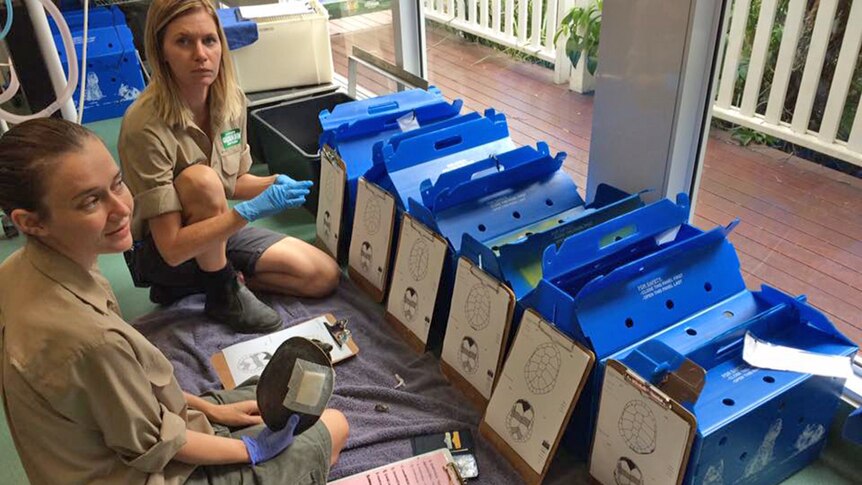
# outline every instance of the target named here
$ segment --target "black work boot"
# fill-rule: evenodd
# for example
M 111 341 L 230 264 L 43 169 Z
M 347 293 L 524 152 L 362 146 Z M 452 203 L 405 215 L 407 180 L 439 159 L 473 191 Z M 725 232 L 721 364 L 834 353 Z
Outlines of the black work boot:
M 207 273 L 205 313 L 210 317 L 220 322 L 227 324 L 240 333 L 261 333 L 273 331 L 281 327 L 282 321 L 277 312 L 263 303 L 244 285 L 239 282 L 237 276 L 229 263 L 225 268 L 217 272 Z

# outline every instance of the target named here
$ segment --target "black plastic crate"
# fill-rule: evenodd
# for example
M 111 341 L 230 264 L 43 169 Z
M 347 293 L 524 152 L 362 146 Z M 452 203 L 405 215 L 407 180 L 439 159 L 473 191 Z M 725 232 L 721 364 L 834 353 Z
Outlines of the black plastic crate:
M 319 192 L 320 170 L 319 138 L 322 131 L 318 116 L 323 109 L 332 110 L 336 105 L 353 100 L 344 92 L 335 92 L 293 100 L 273 106 L 269 106 L 251 111 L 250 118 L 259 152 L 269 167 L 270 173 L 285 174 L 297 180 L 310 180 L 315 183 L 307 199 L 306 208 L 316 215 Z

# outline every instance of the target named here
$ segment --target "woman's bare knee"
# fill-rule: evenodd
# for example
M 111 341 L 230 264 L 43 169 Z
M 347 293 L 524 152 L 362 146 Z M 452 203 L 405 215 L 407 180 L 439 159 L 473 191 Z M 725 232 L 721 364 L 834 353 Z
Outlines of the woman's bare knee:
M 310 292 L 312 297 L 323 297 L 332 293 L 338 285 L 341 272 L 336 262 L 330 257 L 323 255 L 316 263 L 310 279 Z
M 325 409 L 321 416 L 321 420 L 324 424 L 329 432 L 331 439 L 332 446 L 331 451 L 331 466 L 337 462 L 340 453 L 346 444 L 349 434 L 349 425 L 347 420 L 343 413 L 334 409 Z
M 187 168 L 180 173 L 174 181 L 174 186 L 178 194 L 183 210 L 183 219 L 185 223 L 192 223 L 213 217 L 226 211 L 228 207 L 223 185 L 219 177 L 213 169 L 204 165 L 196 164 Z

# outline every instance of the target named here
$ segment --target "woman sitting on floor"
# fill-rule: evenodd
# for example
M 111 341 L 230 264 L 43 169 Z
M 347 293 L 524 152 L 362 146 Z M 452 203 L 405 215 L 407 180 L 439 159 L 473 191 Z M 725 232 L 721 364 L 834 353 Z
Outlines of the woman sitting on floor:
M 146 55 L 152 71 L 152 82 L 125 114 L 118 144 L 124 179 L 135 199 L 132 229 L 136 249 L 127 258 L 137 285 L 150 286 L 150 298 L 156 303 L 167 304 L 192 293 L 206 294 L 205 314 L 242 332 L 269 332 L 281 326 L 279 314 L 259 301 L 238 279 L 235 271 L 241 272 L 249 288 L 292 295 L 322 297 L 334 291 L 341 272 L 332 258 L 306 242 L 265 229 L 246 226 L 249 222 L 303 204 L 311 182 L 297 182 L 284 175 L 261 177 L 248 173 L 252 162 L 247 141 L 245 98 L 236 81 L 226 41 L 211 0 L 155 0 L 149 8 L 145 34 Z M 281 197 L 267 208 L 244 204 L 241 210 L 229 210 L 226 199 L 249 200 L 274 185 Z
M 335 462 L 347 439 L 348 423 L 340 412 L 328 409 L 311 429 L 294 438 L 295 419 L 280 432 L 262 428 L 253 384 L 198 397 L 183 393 L 165 356 L 121 318 L 114 293 L 95 265 L 99 254 L 118 253 L 131 247 L 132 199 L 109 152 L 97 137 L 79 125 L 56 119 L 42 119 L 19 124 L 0 138 L 0 206 L 27 237 L 25 245 L 0 265 L 0 382 L 9 429 L 31 483 L 35 485 L 64 483 L 83 484 L 325 483 L 329 466 Z M 267 205 L 268 190 L 248 203 Z

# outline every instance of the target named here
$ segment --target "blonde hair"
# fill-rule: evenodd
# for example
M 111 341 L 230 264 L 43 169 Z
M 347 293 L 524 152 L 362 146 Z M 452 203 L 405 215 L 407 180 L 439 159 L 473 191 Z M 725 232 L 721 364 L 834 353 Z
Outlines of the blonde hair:
M 168 64 L 165 59 L 162 45 L 166 28 L 175 19 L 201 8 L 208 13 L 215 23 L 222 50 L 220 66 L 216 79 L 210 87 L 208 100 L 211 125 L 217 127 L 229 120 L 239 119 L 244 108 L 243 95 L 237 83 L 227 41 L 214 7 L 209 0 L 153 0 L 148 12 L 145 31 L 145 51 L 152 73 L 151 82 L 141 96 L 152 99 L 157 115 L 170 126 L 179 125 L 185 128 L 193 124 L 193 115 L 181 97 L 179 88 Z

